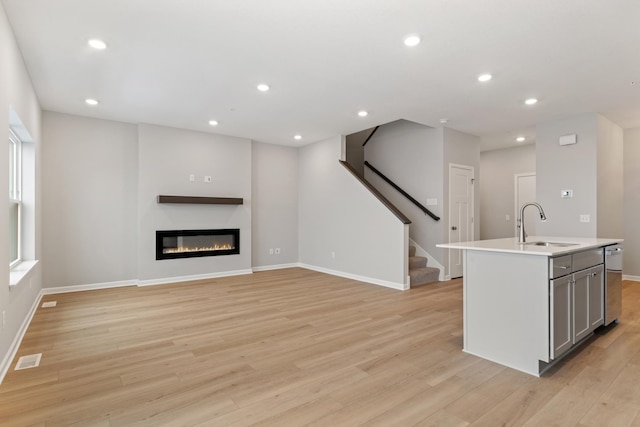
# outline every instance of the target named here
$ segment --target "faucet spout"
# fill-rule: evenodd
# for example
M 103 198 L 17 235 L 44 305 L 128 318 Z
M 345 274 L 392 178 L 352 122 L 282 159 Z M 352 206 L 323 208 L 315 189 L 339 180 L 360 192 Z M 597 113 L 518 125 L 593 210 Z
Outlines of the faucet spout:
M 535 202 L 527 202 L 529 203 L 524 203 L 520 209 L 520 212 L 518 220 L 519 232 L 519 238 L 518 243 L 522 244 L 526 242 L 526 238 L 527 236 L 525 232 L 524 221 L 524 212 L 526 207 L 530 206 L 534 206 L 538 209 L 540 216 L 541 221 L 546 221 L 547 218 L 541 205 Z

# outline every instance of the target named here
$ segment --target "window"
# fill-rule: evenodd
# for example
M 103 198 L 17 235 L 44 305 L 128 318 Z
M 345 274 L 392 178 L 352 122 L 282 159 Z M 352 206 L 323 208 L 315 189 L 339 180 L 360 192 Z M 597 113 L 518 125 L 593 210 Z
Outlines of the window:
M 9 257 L 10 268 L 21 262 L 22 258 L 21 253 L 21 228 L 22 224 L 21 215 L 22 206 L 21 195 L 21 176 L 21 164 L 22 144 L 20 139 L 10 129 L 9 134 L 9 249 L 10 259 Z

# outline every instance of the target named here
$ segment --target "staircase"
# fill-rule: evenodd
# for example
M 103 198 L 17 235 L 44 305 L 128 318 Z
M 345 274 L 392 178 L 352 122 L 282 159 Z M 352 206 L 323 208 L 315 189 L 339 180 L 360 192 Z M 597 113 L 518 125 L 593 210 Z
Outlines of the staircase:
M 416 256 L 416 246 L 409 246 L 409 265 L 410 287 L 414 287 L 438 281 L 439 279 L 440 270 L 437 268 L 427 266 L 427 257 Z

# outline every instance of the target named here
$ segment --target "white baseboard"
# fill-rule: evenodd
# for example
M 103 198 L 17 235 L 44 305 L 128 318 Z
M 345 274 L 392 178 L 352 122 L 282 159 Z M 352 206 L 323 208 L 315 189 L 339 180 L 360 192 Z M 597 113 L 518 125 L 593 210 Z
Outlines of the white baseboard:
M 266 271 L 283 269 L 290 268 L 298 267 L 302 266 L 298 263 L 290 263 L 288 264 L 279 264 L 275 265 L 261 266 L 253 267 L 252 270 L 254 272 Z
M 402 283 L 391 282 L 373 278 L 343 272 L 310 265 L 302 263 L 299 263 L 298 266 L 311 270 L 320 272 L 336 276 L 360 281 L 373 284 L 390 288 L 398 290 L 408 290 L 409 286 Z
M 89 284 L 80 285 L 49 288 L 42 288 L 43 295 L 58 294 L 63 293 L 83 291 L 103 289 L 122 287 L 131 286 L 137 286 L 137 279 L 131 279 L 131 280 L 108 282 Z
M 39 305 L 43 295 L 42 290 L 36 298 L 26 317 L 23 321 L 12 343 L 0 364 L 0 385 L 5 377 L 17 352 L 35 313 Z
M 623 281 L 624 280 L 640 282 L 640 276 L 624 275 L 622 277 Z
M 232 276 L 251 274 L 254 272 L 250 269 L 244 270 L 227 271 L 218 273 L 211 273 L 196 275 L 182 276 L 165 278 L 144 280 L 139 280 L 137 283 L 138 286 L 148 286 L 190 281 L 211 279 Z

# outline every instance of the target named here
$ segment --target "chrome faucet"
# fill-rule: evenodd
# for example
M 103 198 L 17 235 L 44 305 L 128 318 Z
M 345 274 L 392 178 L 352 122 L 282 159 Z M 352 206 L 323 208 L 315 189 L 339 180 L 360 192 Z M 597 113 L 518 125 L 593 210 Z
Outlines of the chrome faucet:
M 526 207 L 532 205 L 538 208 L 540 215 L 541 221 L 546 221 L 547 219 L 543 209 L 540 204 L 533 202 L 524 203 L 520 209 L 520 212 L 518 220 L 519 234 L 519 238 L 518 243 L 522 244 L 526 242 L 526 236 L 524 224 L 524 212 Z

